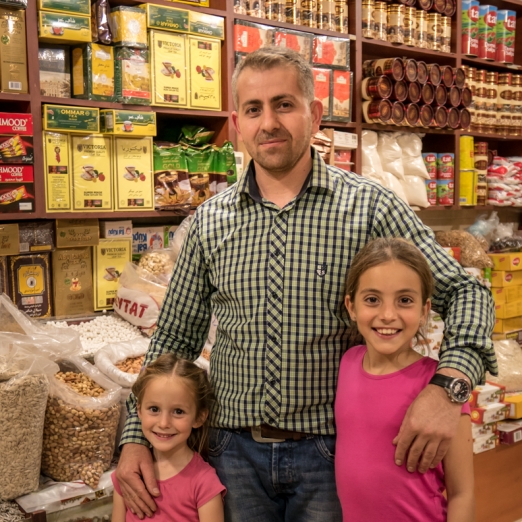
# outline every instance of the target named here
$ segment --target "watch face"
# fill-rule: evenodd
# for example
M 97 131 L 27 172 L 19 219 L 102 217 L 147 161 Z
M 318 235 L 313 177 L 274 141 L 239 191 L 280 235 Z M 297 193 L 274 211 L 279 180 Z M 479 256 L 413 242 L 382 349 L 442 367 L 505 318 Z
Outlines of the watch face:
M 471 389 L 469 384 L 463 379 L 456 379 L 452 384 L 450 390 L 453 400 L 454 400 L 460 403 L 464 403 L 467 402 L 471 394 Z

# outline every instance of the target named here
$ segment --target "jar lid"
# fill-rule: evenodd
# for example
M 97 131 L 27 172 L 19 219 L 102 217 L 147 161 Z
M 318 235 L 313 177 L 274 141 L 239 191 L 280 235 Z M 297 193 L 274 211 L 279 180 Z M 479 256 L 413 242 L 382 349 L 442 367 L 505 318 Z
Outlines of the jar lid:
M 392 103 L 387 99 L 382 99 L 384 100 L 379 100 L 379 113 L 381 121 L 386 122 L 387 122 L 391 119 L 392 113 Z
M 427 127 L 431 125 L 432 122 L 434 117 L 434 113 L 433 108 L 429 105 L 425 104 L 420 107 L 420 122 L 423 127 Z
M 460 91 L 457 87 L 453 86 L 449 89 L 449 94 L 448 96 L 449 102 L 453 107 L 457 107 L 460 105 L 461 101 L 461 93 Z
M 417 81 L 422 84 L 425 84 L 428 80 L 428 69 L 426 63 L 423 61 L 417 61 Z
M 434 0 L 434 4 L 433 6 L 438 13 L 443 13 L 445 12 L 446 4 L 446 0 Z
M 418 5 L 423 9 L 427 11 L 433 6 L 433 1 L 435 0 L 418 0 Z
M 417 62 L 413 59 L 408 59 L 409 60 L 406 60 L 404 70 L 405 74 L 405 78 L 410 82 L 414 82 L 417 80 L 418 74 Z
M 464 107 L 465 108 L 469 107 L 472 103 L 472 91 L 468 87 L 464 87 L 461 91 L 461 103 Z
M 427 83 L 423 85 L 422 90 L 422 98 L 425 104 L 430 104 L 434 101 L 435 95 L 435 90 L 434 88 L 431 84 Z
M 444 13 L 447 17 L 451 17 L 455 14 L 457 5 L 455 0 L 446 0 L 446 4 L 445 8 Z
M 403 122 L 405 115 L 405 109 L 403 103 L 397 101 L 393 103 L 391 119 L 393 123 L 397 125 L 401 125 Z

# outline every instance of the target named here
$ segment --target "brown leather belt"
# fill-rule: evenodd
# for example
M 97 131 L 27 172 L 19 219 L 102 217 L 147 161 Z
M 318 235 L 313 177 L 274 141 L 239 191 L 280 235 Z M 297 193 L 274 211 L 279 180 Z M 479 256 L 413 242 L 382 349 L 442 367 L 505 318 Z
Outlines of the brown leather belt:
M 284 430 L 264 424 L 257 426 L 240 428 L 244 431 L 250 432 L 254 440 L 264 443 L 277 442 L 282 442 L 289 439 L 297 441 L 307 437 L 307 434 L 299 432 Z

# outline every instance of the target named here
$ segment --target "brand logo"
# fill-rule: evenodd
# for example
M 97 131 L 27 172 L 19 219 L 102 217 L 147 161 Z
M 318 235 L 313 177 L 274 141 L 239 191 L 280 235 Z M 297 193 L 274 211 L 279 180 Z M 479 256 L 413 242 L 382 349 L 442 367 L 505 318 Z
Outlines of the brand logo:
M 473 22 L 474 22 L 478 21 L 479 15 L 479 11 L 478 7 L 471 7 L 468 12 L 469 19 Z
M 321 263 L 323 264 L 317 264 L 316 269 L 316 273 L 320 278 L 324 277 L 327 271 L 327 264 Z
M 520 258 L 514 258 L 513 260 L 513 264 L 514 266 L 518 266 L 520 263 Z
M 508 30 L 513 31 L 515 30 L 516 25 L 516 21 L 514 17 L 510 16 L 506 19 L 505 24 L 505 26 Z
M 497 19 L 496 12 L 489 12 L 485 14 L 484 19 L 485 24 L 490 27 L 494 27 L 496 25 Z
M 505 277 L 505 281 L 507 282 L 511 282 L 512 278 L 513 278 L 512 274 L 508 273 Z
M 5 126 L 26 127 L 27 125 L 28 119 L 24 119 L 4 118 L 0 118 L 0 125 Z

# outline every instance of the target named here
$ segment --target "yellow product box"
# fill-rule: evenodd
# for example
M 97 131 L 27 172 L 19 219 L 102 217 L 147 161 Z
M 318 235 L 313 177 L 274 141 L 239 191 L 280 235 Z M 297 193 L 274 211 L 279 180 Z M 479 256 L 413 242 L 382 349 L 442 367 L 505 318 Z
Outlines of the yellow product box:
M 205 7 L 209 7 L 210 5 L 210 0 L 168 0 L 171 1 L 175 1 L 179 3 L 189 4 L 194 6 Z
M 157 29 L 178 32 L 188 32 L 189 28 L 189 11 L 175 8 L 146 3 L 138 6 L 146 11 L 147 19 L 147 27 L 151 29 Z
M 116 297 L 119 284 L 119 278 L 127 262 L 131 262 L 132 256 L 132 243 L 131 239 L 100 239 L 99 245 L 93 248 L 93 268 L 94 290 L 94 307 L 95 311 L 107 310 L 113 308 L 113 304 Z
M 459 190 L 460 197 L 459 201 L 461 206 L 473 206 L 477 204 L 477 185 L 478 181 L 477 174 L 475 170 L 462 170 L 461 168 L 460 173 L 460 192 Z
M 224 40 L 224 18 L 222 17 L 207 14 L 197 11 L 189 11 L 189 32 L 192 34 L 201 35 Z
M 56 133 L 45 131 L 43 133 L 44 155 L 44 169 L 46 200 L 46 212 L 72 211 L 71 200 L 72 176 L 71 172 L 70 151 L 70 136 L 65 133 Z
M 515 330 L 522 330 L 522 316 L 512 318 L 506 319 L 496 319 L 495 325 L 493 329 L 493 333 L 501 333 L 501 334 L 514 331 Z
M 43 121 L 43 130 L 58 132 L 69 132 L 90 134 L 95 133 L 99 133 L 99 109 L 97 108 L 44 104 L 42 113 Z
M 522 271 L 499 271 L 493 270 L 491 273 L 491 283 L 493 288 L 515 286 L 522 285 Z
M 100 129 L 101 133 L 125 136 L 129 137 L 140 136 L 156 136 L 157 131 L 156 122 L 156 113 L 151 111 L 133 111 L 109 109 L 100 111 Z
M 7 92 L 19 94 L 24 93 L 28 93 L 28 78 L 26 44 L 26 33 L 25 10 L 19 10 L 5 9 L 0 7 L 0 87 L 2 92 Z
M 91 18 L 88 16 L 80 16 L 56 12 L 44 11 L 38 12 L 38 20 L 39 40 L 46 43 L 67 44 L 72 44 L 84 42 L 87 43 L 92 41 L 91 30 Z
M 193 36 L 189 36 L 189 59 L 188 59 L 190 74 L 190 102 L 189 106 L 196 109 L 221 110 L 221 41 L 216 39 Z
M 88 246 L 95 246 L 99 244 L 99 240 L 100 232 L 98 219 L 94 218 L 88 219 L 57 219 L 55 224 L 56 228 L 56 248 L 70 248 Z
M 512 318 L 518 316 L 522 316 L 522 300 L 513 301 L 508 303 L 495 304 L 495 313 L 497 319 L 507 319 Z
M 493 333 L 491 337 L 492 341 L 509 340 L 513 340 L 517 342 L 522 346 L 522 330 L 514 330 L 516 331 L 512 331 L 501 333 Z
M 148 43 L 147 38 L 147 26 L 146 11 L 137 7 L 123 6 L 119 6 L 112 9 L 110 15 L 110 22 L 113 38 L 113 45 L 117 46 L 143 49 L 147 48 Z
M 501 287 L 491 288 L 492 295 L 494 300 L 496 304 L 508 303 L 522 299 L 522 285 L 514 285 L 516 286 Z
M 114 155 L 115 159 L 114 176 L 115 210 L 137 211 L 154 209 L 154 186 L 153 165 L 152 137 L 128 138 L 114 137 Z
M 108 211 L 113 211 L 112 196 L 112 137 L 102 135 L 90 135 L 88 136 L 72 136 L 71 139 L 73 183 L 72 187 L 73 211 L 85 212 L 90 210 L 95 211 L 103 210 Z
M 493 270 L 498 270 L 511 271 L 522 270 L 522 252 L 516 252 L 514 253 L 510 253 L 488 254 L 494 264 Z
M 187 48 L 187 36 L 180 34 L 151 30 L 150 35 L 151 66 L 153 91 L 152 100 L 152 105 L 164 105 L 174 107 L 186 107 L 188 103 L 188 89 Z
M 59 12 L 63 12 L 73 14 L 87 16 L 91 16 L 91 8 L 89 0 L 37 0 L 37 6 L 39 10 Z
M 111 102 L 115 101 L 115 78 L 114 55 L 113 47 L 95 43 L 91 43 L 80 47 L 76 47 L 72 49 L 72 78 L 73 82 L 72 93 L 74 98 Z
M 509 418 L 514 419 L 518 419 L 522 418 L 522 392 L 515 392 L 513 393 L 508 393 L 505 395 L 504 402 L 510 405 L 510 409 Z

